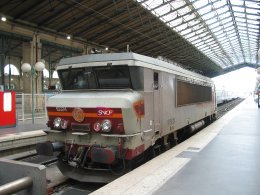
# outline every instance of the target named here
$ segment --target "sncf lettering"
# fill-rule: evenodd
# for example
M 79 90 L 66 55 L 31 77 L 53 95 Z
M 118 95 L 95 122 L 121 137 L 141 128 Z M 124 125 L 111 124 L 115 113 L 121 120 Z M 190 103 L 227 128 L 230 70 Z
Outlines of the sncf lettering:
M 100 108 L 98 109 L 97 110 L 97 115 L 100 116 L 109 116 L 113 115 L 114 111 L 112 109 L 104 108 Z

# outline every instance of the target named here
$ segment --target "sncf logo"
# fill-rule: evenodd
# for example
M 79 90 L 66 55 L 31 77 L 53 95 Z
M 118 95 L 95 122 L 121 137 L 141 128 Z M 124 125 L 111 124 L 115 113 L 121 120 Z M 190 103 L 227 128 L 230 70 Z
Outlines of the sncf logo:
M 97 108 L 97 115 L 100 116 L 111 116 L 115 113 L 114 112 L 112 109 L 108 108 Z

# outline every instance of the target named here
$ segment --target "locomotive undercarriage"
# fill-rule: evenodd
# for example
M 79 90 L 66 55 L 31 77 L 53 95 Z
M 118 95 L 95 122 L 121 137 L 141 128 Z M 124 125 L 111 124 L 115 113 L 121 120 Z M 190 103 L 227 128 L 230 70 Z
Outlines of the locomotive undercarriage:
M 151 159 L 159 153 L 155 152 L 158 151 L 152 147 L 149 148 L 139 155 L 130 160 L 127 160 L 124 158 L 127 150 L 123 150 L 121 155 L 119 157 L 116 153 L 116 159 L 110 164 L 102 163 L 98 162 L 94 162 L 90 154 L 91 148 L 97 147 L 99 146 L 84 146 L 84 152 L 79 152 L 75 154 L 69 153 L 65 150 L 59 154 L 59 160 L 57 165 L 61 172 L 66 176 L 73 179 L 83 182 L 107 183 L 121 176 L 137 167 L 143 163 Z
M 125 157 L 126 150 L 121 149 L 116 146 L 112 146 L 102 147 L 98 145 L 85 146 L 74 144 L 66 144 L 63 152 L 60 153 L 59 158 L 62 161 L 74 167 L 80 167 L 86 169 L 100 169 L 104 170 L 105 169 L 113 171 L 118 171 L 116 170 L 118 162 L 125 161 L 124 157 Z M 124 169 L 123 167 L 120 169 Z

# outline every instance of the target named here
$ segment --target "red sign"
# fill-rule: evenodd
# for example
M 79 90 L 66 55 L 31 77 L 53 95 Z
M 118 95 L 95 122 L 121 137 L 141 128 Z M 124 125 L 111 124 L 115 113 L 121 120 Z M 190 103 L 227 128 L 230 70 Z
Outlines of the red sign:
M 16 126 L 16 97 L 15 92 L 0 92 L 0 128 L 3 127 L 9 127 Z
M 99 107 L 98 109 L 97 107 L 97 115 L 100 116 L 113 116 L 114 112 L 114 110 L 110 108 L 103 108 Z

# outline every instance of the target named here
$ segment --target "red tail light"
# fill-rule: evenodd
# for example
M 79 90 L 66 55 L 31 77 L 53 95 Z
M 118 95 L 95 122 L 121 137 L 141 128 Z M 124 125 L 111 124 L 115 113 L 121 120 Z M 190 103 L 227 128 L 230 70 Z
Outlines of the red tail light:
M 95 132 L 100 132 L 101 130 L 101 126 L 100 122 L 96 122 L 96 124 L 95 122 L 93 127 Z
M 116 128 L 116 132 L 119 134 L 124 134 L 125 132 L 124 126 L 123 123 L 119 123 Z
M 145 114 L 144 101 L 142 100 L 135 102 L 133 106 L 134 106 L 135 114 L 136 112 L 137 117 L 141 118 L 144 117 Z

